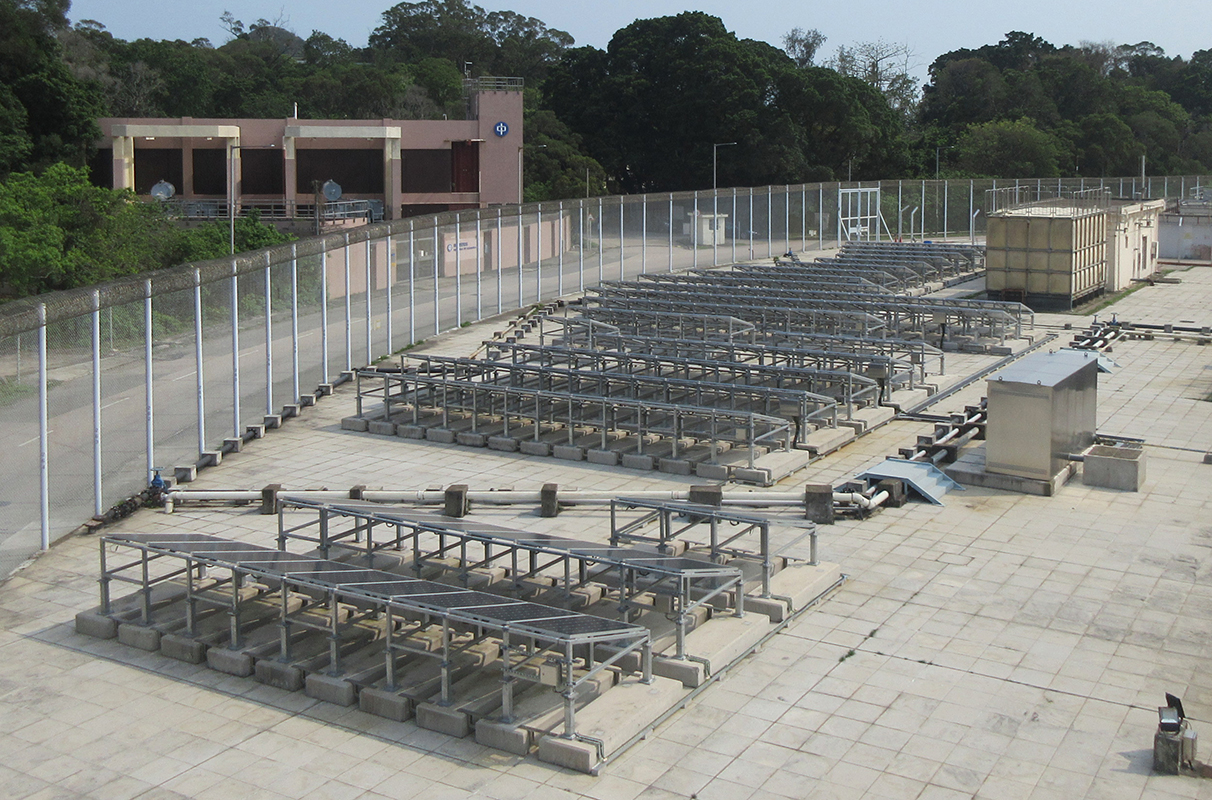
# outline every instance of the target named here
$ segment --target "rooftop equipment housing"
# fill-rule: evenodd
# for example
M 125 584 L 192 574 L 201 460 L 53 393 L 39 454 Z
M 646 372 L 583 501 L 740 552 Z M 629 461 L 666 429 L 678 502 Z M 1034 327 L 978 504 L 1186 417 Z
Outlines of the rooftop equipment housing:
M 1069 464 L 1068 456 L 1082 451 L 1093 443 L 1096 429 L 1098 354 L 1068 351 L 1032 355 L 1004 370 L 988 382 L 988 418 L 986 452 L 987 472 L 1045 481 L 1049 481 Z

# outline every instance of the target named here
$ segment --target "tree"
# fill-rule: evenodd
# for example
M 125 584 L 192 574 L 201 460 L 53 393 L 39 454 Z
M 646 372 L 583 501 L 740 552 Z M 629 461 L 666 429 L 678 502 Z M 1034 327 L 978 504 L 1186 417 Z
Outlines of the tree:
M 800 69 L 813 65 L 814 57 L 827 39 L 818 29 L 803 29 L 796 27 L 783 36 L 784 50 Z
M 584 139 L 586 150 L 604 166 L 616 190 L 635 192 L 711 187 L 712 143 L 738 141 L 719 162 L 720 185 L 759 185 L 828 177 L 841 172 L 852 158 L 899 169 L 903 126 L 879 93 L 859 81 L 816 66 L 799 69 L 785 53 L 763 42 L 740 40 L 717 18 L 695 11 L 676 16 L 637 21 L 615 33 L 605 53 L 590 47 L 568 51 L 545 85 L 547 107 Z
M 189 231 L 174 224 L 161 204 L 138 202 L 130 192 L 105 189 L 90 185 L 85 169 L 53 164 L 42 173 L 15 173 L 0 183 L 0 294 L 19 296 L 77 287 L 199 259 L 223 256 L 230 252 L 228 223 L 211 223 Z M 254 249 L 285 241 L 289 238 L 254 218 L 237 220 L 237 249 Z
M 99 132 L 94 121 L 100 115 L 99 88 L 74 76 L 63 58 L 63 49 L 56 37 L 59 32 L 67 29 L 67 0 L 0 0 L 0 93 L 0 173 L 29 166 L 43 166 L 64 159 L 83 164 Z
M 919 96 L 919 87 L 910 74 L 913 52 L 907 45 L 891 43 L 881 39 L 873 42 L 861 42 L 851 47 L 841 46 L 825 65 L 843 75 L 863 80 L 884 95 L 889 105 L 906 116 L 910 115 L 916 107 Z
M 972 126 L 960 138 L 957 146 L 958 162 L 962 169 L 974 175 L 993 177 L 1012 177 L 1035 178 L 1057 177 L 1059 173 L 1058 156 L 1062 153 L 1055 139 L 1047 133 L 1038 129 L 1031 120 L 1024 118 L 1014 121 L 995 121 Z
M 397 4 L 383 13 L 381 25 L 372 32 L 369 42 L 371 49 L 393 60 L 411 63 L 427 58 L 444 58 L 461 70 L 465 68 L 473 74 L 511 75 L 539 81 L 573 42 L 571 35 L 548 27 L 538 19 L 525 17 L 512 12 L 488 12 L 467 0 L 424 0 Z

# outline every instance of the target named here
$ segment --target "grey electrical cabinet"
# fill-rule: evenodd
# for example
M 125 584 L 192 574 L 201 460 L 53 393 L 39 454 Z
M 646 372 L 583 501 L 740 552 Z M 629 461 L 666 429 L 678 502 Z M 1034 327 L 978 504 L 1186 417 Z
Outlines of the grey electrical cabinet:
M 988 420 L 986 434 L 986 468 L 988 472 L 1048 481 L 1068 463 L 1067 455 L 1081 451 L 1093 443 L 1096 428 L 1098 353 L 1065 352 L 1031 355 L 1003 370 L 988 382 Z

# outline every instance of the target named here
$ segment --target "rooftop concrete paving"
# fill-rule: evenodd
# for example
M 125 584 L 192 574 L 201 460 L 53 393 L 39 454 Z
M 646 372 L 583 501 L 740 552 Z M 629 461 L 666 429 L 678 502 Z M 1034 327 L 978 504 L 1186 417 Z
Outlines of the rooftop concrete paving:
M 1100 378 L 1100 432 L 1148 439 L 1147 490 L 1129 494 L 1085 487 L 1075 478 L 1052 499 L 973 488 L 947 495 L 945 508 L 916 503 L 822 529 L 821 556 L 841 564 L 852 579 L 594 778 L 269 687 L 74 633 L 72 616 L 96 604 L 97 543 L 89 536 L 66 539 L 0 588 L 0 797 L 196 798 L 546 798 L 756 800 L 775 798 L 1212 798 L 1212 781 L 1150 775 L 1152 738 L 1165 691 L 1180 695 L 1204 740 L 1212 739 L 1212 500 L 1212 466 L 1201 463 L 1212 435 L 1212 348 L 1159 338 L 1118 343 L 1111 355 L 1122 369 Z M 544 483 L 617 491 L 687 486 L 700 480 L 340 431 L 339 420 L 351 412 L 353 392 L 347 388 L 198 478 L 195 488 L 256 488 L 274 482 L 293 488 L 376 486 L 417 489 L 466 482 L 474 488 L 535 488 Z M 1178 273 L 1184 284 L 1146 287 L 1101 313 L 1132 321 L 1212 324 L 1212 267 Z M 265 543 L 277 520 L 244 508 L 191 506 L 170 515 L 145 509 L 116 526 L 125 531 L 195 531 Z M 927 426 L 898 420 L 793 475 L 788 492 L 806 481 L 842 481 L 913 441 Z M 551 520 L 519 507 L 473 511 L 491 522 L 583 536 L 608 533 L 608 512 L 571 510 Z M 469 353 L 485 331 L 478 326 L 439 340 L 442 351 Z M 980 399 L 981 381 L 929 409 L 943 414 Z M 1081 318 L 1041 314 L 1047 329 Z

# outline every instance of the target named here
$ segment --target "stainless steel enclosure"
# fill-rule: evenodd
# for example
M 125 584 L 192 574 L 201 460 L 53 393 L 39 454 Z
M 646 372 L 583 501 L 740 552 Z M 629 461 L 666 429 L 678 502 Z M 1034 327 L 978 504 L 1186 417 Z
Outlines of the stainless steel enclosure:
M 988 417 L 986 455 L 986 468 L 989 472 L 1047 481 L 1067 464 L 1067 454 L 1079 452 L 1093 443 L 1096 427 L 1098 366 L 1096 353 L 1062 352 L 1033 355 L 1004 370 L 988 382 Z

